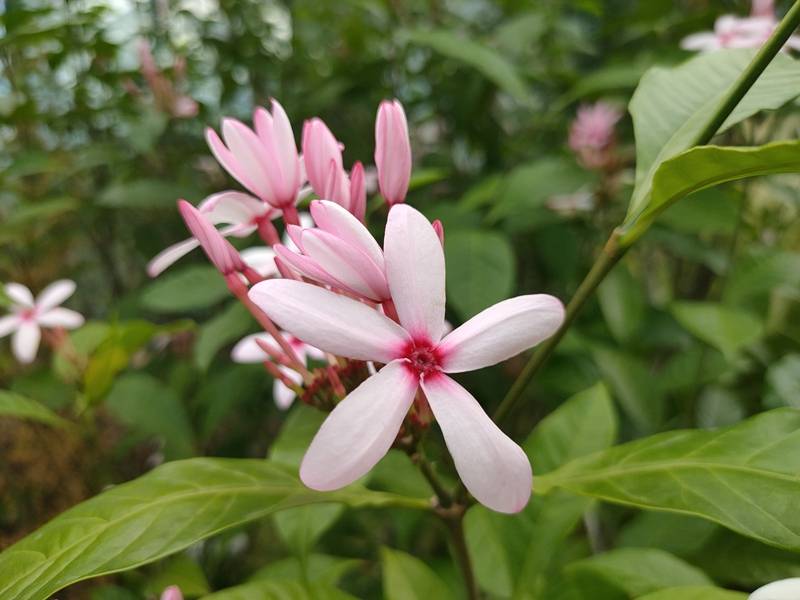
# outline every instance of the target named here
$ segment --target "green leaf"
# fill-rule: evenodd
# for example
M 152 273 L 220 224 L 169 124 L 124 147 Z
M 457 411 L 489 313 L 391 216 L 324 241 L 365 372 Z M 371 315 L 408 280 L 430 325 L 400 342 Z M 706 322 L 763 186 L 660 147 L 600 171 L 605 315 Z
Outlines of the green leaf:
M 757 176 L 800 171 L 800 141 L 787 141 L 772 143 L 756 147 L 730 147 L 708 146 L 694 147 L 660 163 L 653 177 L 649 200 L 645 206 L 641 206 L 633 216 L 626 219 L 619 242 L 624 246 L 628 245 L 646 230 L 659 213 L 672 204 L 694 192 L 726 182 Z
M 359 566 L 362 560 L 338 557 L 321 554 L 311 554 L 302 560 L 296 557 L 291 557 L 271 563 L 260 569 L 249 578 L 250 580 L 265 579 L 273 581 L 280 580 L 306 580 L 310 582 L 319 582 L 331 586 L 335 586 L 344 574 Z
M 583 572 L 599 576 L 631 597 L 636 597 L 668 587 L 688 585 L 711 585 L 712 581 L 701 571 L 669 553 L 653 548 L 621 548 L 573 562 L 566 569 L 569 574 L 580 576 Z
M 654 382 L 654 376 L 647 364 L 639 356 L 622 352 L 598 344 L 591 347 L 592 357 L 613 391 L 624 412 L 641 432 L 653 432 L 659 429 L 662 422 L 665 409 L 665 399 L 662 387 Z
M 243 337 L 253 329 L 254 320 L 246 308 L 239 301 L 233 301 L 215 316 L 200 327 L 194 349 L 194 356 L 196 364 L 203 370 L 208 369 L 214 357 L 222 347 Z
M 196 458 L 168 463 L 135 480 L 115 487 L 63 513 L 32 534 L 0 553 L 0 597 L 27 600 L 44 598 L 67 586 L 84 579 L 134 568 L 172 554 L 221 531 L 264 517 L 279 510 L 318 502 L 339 502 L 354 506 L 398 506 L 426 509 L 428 502 L 359 488 L 355 486 L 331 493 L 320 493 L 309 490 L 284 467 L 266 461 L 247 459 Z
M 800 408 L 800 353 L 788 354 L 769 366 L 766 377 L 768 385 L 769 400 L 775 407 L 783 405 Z
M 305 556 L 311 551 L 321 536 L 337 521 L 345 508 L 339 504 L 318 504 L 311 506 L 304 506 L 288 509 L 275 514 L 273 518 L 280 537 L 295 556 Z
M 197 194 L 194 190 L 182 188 L 171 181 L 151 179 L 142 179 L 134 181 L 125 181 L 112 183 L 100 193 L 97 202 L 101 206 L 113 208 L 148 209 L 159 208 L 169 210 L 174 209 L 176 198 L 192 198 Z
M 617 340 L 623 343 L 631 342 L 640 330 L 645 316 L 646 302 L 640 283 L 632 276 L 625 263 L 621 263 L 609 273 L 598 288 L 598 298 L 603 315 L 612 333 Z
M 181 554 L 167 561 L 159 571 L 147 581 L 146 590 L 156 598 L 166 588 L 172 585 L 178 585 L 185 597 L 193 597 L 210 593 L 210 586 L 199 564 L 194 560 L 185 554 Z
M 432 569 L 422 561 L 404 552 L 383 547 L 381 553 L 384 599 L 389 600 L 419 600 L 440 599 L 444 600 L 454 597 L 451 591 Z
M 0 418 L 5 417 L 10 417 L 24 419 L 61 427 L 70 425 L 70 423 L 62 418 L 45 406 L 34 400 L 13 392 L 4 390 L 0 390 Z
M 402 31 L 402 35 L 412 44 L 426 46 L 447 57 L 461 62 L 475 69 L 503 90 L 520 102 L 527 102 L 530 97 L 528 86 L 515 67 L 500 54 L 487 46 L 471 38 L 457 34 L 449 30 L 440 29 L 434 30 L 415 29 Z
M 682 586 L 666 588 L 637 598 L 637 600 L 674 600 L 678 599 L 683 600 L 746 600 L 748 596 L 746 593 L 728 590 L 710 586 Z
M 756 297 L 767 295 L 776 290 L 788 289 L 797 293 L 800 289 L 800 253 L 796 252 L 781 251 L 768 253 L 760 252 L 737 260 L 736 267 L 728 279 L 723 296 L 726 303 L 735 304 L 741 304 Z
M 202 600 L 357 600 L 353 596 L 335 588 L 321 583 L 310 583 L 306 584 L 294 581 L 280 581 L 258 580 L 252 582 L 222 590 L 212 594 L 204 596 Z
M 636 186 L 628 211 L 629 218 L 639 214 L 647 204 L 654 176 L 662 162 L 690 148 L 696 138 L 713 116 L 721 100 L 755 55 L 755 50 L 725 50 L 700 55 L 675 68 L 654 67 L 646 72 L 631 100 L 629 109 L 633 119 L 636 142 Z M 720 132 L 762 110 L 777 109 L 800 94 L 800 68 L 795 60 L 784 54 L 776 56 L 720 128 Z
M 542 475 L 576 458 L 610 447 L 616 439 L 618 426 L 616 413 L 610 396 L 606 387 L 601 382 L 573 396 L 539 423 L 522 446 L 534 464 L 536 475 Z
M 711 302 L 695 302 L 684 301 L 671 303 L 670 311 L 676 320 L 686 329 L 695 336 L 723 353 L 730 359 L 742 348 L 757 341 L 764 334 L 764 325 L 762 321 L 750 313 L 742 310 Z
M 221 275 L 213 266 L 202 265 L 188 267 L 176 272 L 169 272 L 147 286 L 141 295 L 141 303 L 144 309 L 159 313 L 178 313 L 208 308 L 218 303 L 229 295 L 229 291 Z
M 558 488 L 616 503 L 651 509 L 678 512 L 711 520 L 751 538 L 787 549 L 800 550 L 800 514 L 795 509 L 796 499 L 800 493 L 800 411 L 786 408 L 763 413 L 730 428 L 716 431 L 672 431 L 615 447 L 588 457 L 573 461 L 553 472 L 538 478 L 539 493 Z
M 456 231 L 445 236 L 445 251 L 448 259 L 446 276 L 448 296 L 450 301 L 462 317 L 468 318 L 497 302 L 509 297 L 515 287 L 515 259 L 510 243 L 506 237 L 495 232 L 474 230 L 476 231 Z
M 274 462 L 298 468 L 307 449 L 316 433 L 327 415 L 320 411 L 302 404 L 297 404 L 293 409 L 285 421 L 278 436 L 269 450 L 269 458 Z
M 174 391 L 154 377 L 143 373 L 130 373 L 117 378 L 106 399 L 106 405 L 112 415 L 138 433 L 147 436 L 159 436 L 163 441 L 165 454 L 168 459 L 185 458 L 193 455 L 193 432 L 183 404 Z

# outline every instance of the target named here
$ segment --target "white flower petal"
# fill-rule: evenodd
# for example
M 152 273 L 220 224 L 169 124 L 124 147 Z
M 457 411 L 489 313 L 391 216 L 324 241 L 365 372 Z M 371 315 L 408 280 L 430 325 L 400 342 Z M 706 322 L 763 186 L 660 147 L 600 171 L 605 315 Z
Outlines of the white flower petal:
M 435 343 L 439 341 L 444 327 L 445 297 L 445 264 L 442 246 L 431 224 L 420 212 L 405 204 L 397 204 L 390 211 L 385 232 L 384 249 L 387 277 L 392 297 L 401 323 L 411 336 Z
M 39 346 L 41 335 L 39 326 L 34 321 L 24 321 L 18 328 L 12 339 L 12 350 L 17 359 L 22 363 L 26 364 L 32 362 L 35 358 Z
M 530 497 L 532 486 L 532 472 L 527 456 L 521 448 L 498 428 L 468 391 L 446 375 L 440 374 L 423 379 L 421 384 L 433 413 L 439 425 L 460 477 L 466 487 L 478 501 L 495 511 L 506 513 L 517 513 L 524 508 Z
M 163 250 L 154 257 L 148 264 L 146 269 L 149 277 L 156 277 L 181 258 L 199 246 L 199 241 L 193 237 L 172 245 Z
M 312 201 L 310 209 L 313 219 L 319 228 L 362 250 L 380 269 L 384 269 L 384 256 L 380 246 L 366 227 L 353 215 L 337 203 L 326 200 Z
M 446 336 L 439 345 L 443 370 L 450 373 L 469 371 L 496 364 L 532 347 L 553 335 L 563 322 L 564 310 L 562 303 L 555 297 L 543 294 L 514 297 L 493 305 L 472 318 Z
M 251 300 L 283 329 L 304 341 L 320 349 L 343 357 L 364 360 L 372 360 L 388 363 L 401 355 L 410 341 L 405 331 L 390 319 L 364 304 L 308 283 L 282 279 L 274 279 L 261 282 L 252 287 L 249 294 Z
M 21 322 L 21 320 L 16 314 L 7 315 L 0 318 L 0 338 L 7 336 L 18 328 Z
M 246 249 L 240 252 L 240 256 L 245 263 L 263 277 L 274 277 L 279 275 L 275 261 L 276 253 L 271 247 L 264 246 L 262 247 L 254 247 Z
M 312 489 L 326 491 L 340 488 L 351 483 L 368 472 L 389 450 L 412 403 L 418 386 L 416 378 L 406 366 L 404 361 L 395 361 L 386 365 L 376 374 L 365 381 L 337 405 L 319 429 L 303 459 L 300 469 L 300 476 L 303 482 Z
M 31 290 L 22 284 L 12 282 L 5 284 L 5 292 L 8 297 L 14 304 L 29 308 L 34 306 L 34 299 Z
M 264 333 L 258 333 L 249 335 L 243 338 L 235 345 L 231 351 L 231 359 L 235 362 L 244 364 L 257 363 L 261 363 L 269 359 L 269 355 L 256 343 L 257 339 L 277 347 L 275 341 L 271 335 Z
M 61 304 L 75 292 L 76 286 L 74 281 L 67 279 L 62 279 L 52 283 L 42 290 L 36 299 L 36 306 L 38 311 L 45 311 Z
M 215 224 L 242 225 L 252 224 L 255 219 L 266 214 L 272 208 L 251 195 L 236 191 L 223 191 L 209 196 L 198 205 L 198 210 L 204 213 L 211 222 Z
M 67 329 L 74 329 L 83 325 L 84 321 L 84 317 L 75 311 L 66 308 L 56 307 L 38 315 L 36 320 L 40 326 L 47 327 L 61 327 Z
M 275 379 L 273 386 L 273 398 L 276 405 L 279 409 L 284 410 L 288 409 L 293 403 L 296 397 L 296 393 L 292 389 L 288 387 L 279 379 Z
M 800 578 L 789 578 L 770 583 L 757 589 L 749 596 L 749 600 L 796 600 L 800 599 Z

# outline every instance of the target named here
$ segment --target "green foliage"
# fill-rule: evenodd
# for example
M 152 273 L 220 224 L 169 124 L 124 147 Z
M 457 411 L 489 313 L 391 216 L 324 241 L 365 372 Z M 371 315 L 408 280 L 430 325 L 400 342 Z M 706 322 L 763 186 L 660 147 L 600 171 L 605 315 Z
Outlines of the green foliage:
M 229 292 L 223 278 L 212 265 L 187 267 L 175 272 L 168 272 L 152 283 L 141 294 L 141 304 L 145 309 L 159 313 L 173 314 L 208 308 L 218 303 L 228 296 Z
M 4 390 L 0 390 L 0 418 L 7 417 L 32 420 L 54 426 L 64 427 L 70 424 L 45 406 L 34 400 L 13 392 Z
M 388 600 L 423 600 L 431 598 L 440 598 L 444 600 L 455 597 L 442 580 L 423 562 L 406 553 L 383 547 L 381 551 L 384 597 Z
M 220 531 L 262 518 L 278 510 L 324 501 L 345 503 L 354 506 L 389 506 L 396 505 L 425 508 L 426 503 L 378 492 L 355 489 L 324 495 L 308 490 L 287 469 L 266 461 L 239 459 L 197 459 L 169 463 L 132 482 L 120 485 L 73 508 L 51 521 L 33 535 L 10 547 L 0 554 L 0 594 L 24 600 L 45 597 L 77 581 L 138 566 L 171 554 Z M 175 533 L 166 537 L 163 532 L 168 530 Z
M 576 460 L 539 479 L 540 494 L 558 488 L 630 506 L 679 512 L 712 520 L 742 534 L 772 545 L 795 550 L 800 549 L 799 523 L 790 499 L 797 494 L 800 484 L 792 449 L 800 439 L 797 435 L 800 413 L 791 409 L 779 409 L 761 414 L 733 427 L 717 431 L 681 431 L 669 432 L 622 445 L 586 458 Z

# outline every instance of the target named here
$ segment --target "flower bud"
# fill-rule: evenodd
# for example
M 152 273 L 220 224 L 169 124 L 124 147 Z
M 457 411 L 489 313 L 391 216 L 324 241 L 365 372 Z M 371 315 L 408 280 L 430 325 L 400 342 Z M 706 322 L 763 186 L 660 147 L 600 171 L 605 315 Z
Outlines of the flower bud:
M 411 151 L 406 117 L 402 106 L 398 100 L 382 102 L 378 111 L 375 128 L 376 147 L 374 157 L 377 168 L 380 191 L 390 206 L 404 201 L 408 188 L 412 166 Z
M 208 257 L 214 265 L 225 277 L 245 269 L 245 265 L 238 253 L 233 247 L 206 218 L 198 209 L 185 200 L 178 200 L 178 208 L 189 230 L 199 243 Z
M 318 118 L 314 118 L 304 123 L 302 142 L 302 148 L 307 178 L 312 188 L 317 195 L 324 199 L 332 160 L 339 171 L 343 168 L 341 147 L 339 143 L 322 120 Z

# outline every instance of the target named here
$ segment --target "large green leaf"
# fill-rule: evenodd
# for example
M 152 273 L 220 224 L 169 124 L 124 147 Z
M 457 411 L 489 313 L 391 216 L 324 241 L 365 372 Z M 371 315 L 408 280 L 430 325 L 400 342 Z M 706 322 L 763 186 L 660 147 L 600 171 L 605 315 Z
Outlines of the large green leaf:
M 696 137 L 711 119 L 721 100 L 755 55 L 755 50 L 727 50 L 700 55 L 679 66 L 670 68 L 656 67 L 645 73 L 629 105 L 629 109 L 633 119 L 636 141 L 636 186 L 628 211 L 629 217 L 638 214 L 646 205 L 655 173 L 662 162 L 690 148 L 696 142 Z M 788 55 L 777 55 L 721 127 L 722 131 L 762 110 L 776 109 L 800 94 L 800 65 Z
M 708 586 L 682 586 L 667 588 L 641 596 L 636 600 L 742 600 L 746 600 L 748 595 L 742 592 L 728 590 L 716 587 Z
M 44 405 L 34 400 L 13 392 L 4 390 L 0 390 L 0 418 L 5 417 L 11 417 L 35 421 L 50 425 L 61 426 L 69 425 L 69 422 L 63 419 Z
M 145 288 L 141 295 L 141 304 L 145 309 L 160 313 L 180 313 L 188 311 L 207 308 L 217 303 L 229 295 L 229 291 L 222 277 L 213 266 L 205 265 L 197 265 L 188 267 L 176 272 L 168 272 Z
M 621 245 L 627 245 L 639 237 L 661 211 L 680 199 L 696 191 L 726 182 L 756 176 L 800 171 L 800 141 L 782 141 L 755 147 L 735 147 L 701 146 L 687 150 L 661 163 L 655 172 L 649 199 L 633 219 L 628 219 L 622 230 Z
M 355 600 L 355 597 L 324 583 L 303 583 L 296 581 L 280 581 L 259 580 L 229 588 L 204 596 L 202 600 Z
M 445 56 L 462 62 L 474 68 L 500 88 L 519 101 L 525 101 L 529 99 L 530 93 L 527 85 L 520 75 L 515 67 L 500 54 L 491 48 L 469 37 L 459 35 L 449 30 L 431 30 L 418 29 L 403 31 L 404 35 L 409 42 L 413 44 L 426 46 Z
M 449 300 L 464 318 L 468 318 L 495 303 L 510 296 L 515 284 L 516 271 L 514 254 L 509 241 L 504 235 L 489 231 L 471 230 L 450 232 L 445 238 L 445 249 L 448 261 L 447 276 L 447 288 Z
M 695 336 L 719 350 L 729 358 L 733 357 L 740 349 L 758 340 L 764 334 L 764 324 L 760 319 L 746 311 L 729 307 L 722 304 L 707 302 L 694 302 L 685 301 L 673 303 L 670 307 L 670 311 L 677 321 Z
M 585 572 L 605 579 L 608 583 L 624 592 L 627 596 L 634 598 L 661 589 L 676 586 L 701 585 L 709 585 L 713 582 L 701 571 L 669 553 L 653 548 L 621 548 L 573 562 L 565 570 L 572 576 L 579 576 Z
M 220 531 L 258 519 L 282 509 L 320 502 L 339 502 L 354 506 L 401 506 L 426 509 L 428 502 L 354 487 L 326 494 L 309 491 L 287 468 L 262 460 L 197 458 L 168 463 L 133 481 L 120 485 L 70 509 L 0 554 L 0 597 L 21 600 L 45 598 L 66 586 L 88 578 L 133 568 L 171 554 Z
M 336 586 L 343 575 L 361 565 L 362 561 L 357 559 L 337 557 L 323 554 L 311 554 L 303 559 L 296 557 L 291 557 L 272 562 L 255 572 L 248 580 L 266 579 L 272 581 L 285 580 L 317 582 L 332 586 Z
M 453 598 L 453 594 L 446 585 L 430 567 L 420 560 L 406 553 L 384 547 L 381 552 L 384 598 L 388 600 L 420 600 Z
M 464 525 L 467 542 L 479 582 L 482 588 L 498 596 L 521 595 L 526 592 L 535 596 L 541 589 L 548 571 L 557 560 L 560 545 L 573 530 L 589 503 L 586 499 L 564 493 L 546 497 L 534 496 L 525 510 L 516 515 L 500 515 L 481 506 L 474 506 L 467 512 Z M 539 424 L 524 445 L 537 476 L 553 469 L 567 461 L 609 447 L 616 437 L 617 421 L 612 402 L 605 387 L 601 383 L 596 385 L 572 397 Z M 534 491 L 538 484 L 534 479 Z
M 800 514 L 795 507 L 800 488 L 800 410 L 785 408 L 763 413 L 731 428 L 715 431 L 688 430 L 668 432 L 619 446 L 572 462 L 549 474 L 539 477 L 537 485 L 540 494 L 558 488 L 617 503 L 652 509 L 679 512 L 705 518 L 765 543 L 800 551 Z

